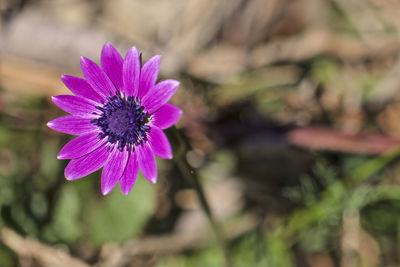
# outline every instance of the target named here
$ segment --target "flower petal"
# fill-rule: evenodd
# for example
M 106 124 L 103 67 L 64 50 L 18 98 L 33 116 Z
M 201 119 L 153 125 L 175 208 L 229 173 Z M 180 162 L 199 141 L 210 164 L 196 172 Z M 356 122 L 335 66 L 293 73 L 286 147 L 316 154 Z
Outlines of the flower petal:
M 156 111 L 162 106 L 169 101 L 170 98 L 172 97 L 179 86 L 179 82 L 175 80 L 169 79 L 159 83 L 151 89 L 151 91 L 143 98 L 142 103 L 142 104 L 150 114 Z
M 114 187 L 125 170 L 129 154 L 130 153 L 124 150 L 120 152 L 115 145 L 111 151 L 107 161 L 104 166 L 102 173 L 101 180 L 101 188 L 103 195 L 109 194 Z
M 153 124 L 157 126 L 161 129 L 165 129 L 170 127 L 176 123 L 180 118 L 182 114 L 182 111 L 177 107 L 171 104 L 166 104 L 162 106 L 153 114 Z
M 63 82 L 71 92 L 78 96 L 84 97 L 95 101 L 99 103 L 100 103 L 101 100 L 105 100 L 106 99 L 102 97 L 97 93 L 93 90 L 93 89 L 87 82 L 87 81 L 81 78 L 73 76 L 67 75 L 62 75 L 61 78 Z
M 120 90 L 122 89 L 123 85 L 122 77 L 123 59 L 121 56 L 112 44 L 108 43 L 103 46 L 103 47 L 101 55 L 101 64 L 102 68 L 111 80 L 116 88 Z
M 139 169 L 136 153 L 132 152 L 129 156 L 129 158 L 124 172 L 122 176 L 119 181 L 122 193 L 126 195 L 130 192 L 137 178 L 138 173 Z
M 81 66 L 82 72 L 86 80 L 97 93 L 105 97 L 109 96 L 114 95 L 116 90 L 114 85 L 104 71 L 95 63 L 89 59 L 85 57 L 81 57 Z
M 152 126 L 150 131 L 148 135 L 149 135 L 149 139 L 148 140 L 152 150 L 157 157 L 171 159 L 172 157 L 172 149 L 167 137 L 162 130 L 161 130 L 156 126 Z
M 65 169 L 65 177 L 69 180 L 73 180 L 81 178 L 91 173 L 96 171 L 102 167 L 103 167 L 109 155 L 109 151 L 107 151 L 107 147 L 104 145 L 98 148 L 90 153 L 82 157 L 76 159 L 72 159 L 69 163 Z
M 77 96 L 69 95 L 57 95 L 59 96 L 54 96 L 52 97 L 52 101 L 59 107 L 65 111 L 72 114 L 73 115 L 82 117 L 91 118 L 95 116 L 93 113 L 97 113 L 99 111 L 94 107 L 96 106 L 96 102 L 94 102 L 85 98 Z
M 136 150 L 138 159 L 139 167 L 144 177 L 150 181 L 152 183 L 156 183 L 157 177 L 157 169 L 155 159 L 152 151 L 148 143 L 144 143 L 146 144 L 140 146 L 136 146 Z
M 91 125 L 90 119 L 86 118 L 79 117 L 71 115 L 66 116 L 60 117 L 48 122 L 47 125 L 50 128 L 56 131 L 57 131 L 73 135 L 80 135 L 98 130 L 98 127 L 92 124 Z
M 131 96 L 137 96 L 139 88 L 140 72 L 141 74 L 140 65 L 140 55 L 136 47 L 132 47 L 128 52 L 126 55 L 125 60 L 123 66 L 123 91 L 126 95 Z
M 60 151 L 57 156 L 58 159 L 73 159 L 81 157 L 91 152 L 107 142 L 107 138 L 100 139 L 97 137 L 98 135 L 95 131 L 75 138 L 67 143 Z
M 146 62 L 143 66 L 141 70 L 140 77 L 140 85 L 138 95 L 139 98 L 144 97 L 154 86 L 156 82 L 159 71 L 161 61 L 161 57 L 159 55 L 155 55 Z

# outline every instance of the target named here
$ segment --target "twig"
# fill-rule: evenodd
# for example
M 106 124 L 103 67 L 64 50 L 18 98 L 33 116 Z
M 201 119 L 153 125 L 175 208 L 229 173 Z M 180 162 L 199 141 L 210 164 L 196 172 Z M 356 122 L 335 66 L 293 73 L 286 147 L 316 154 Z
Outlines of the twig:
M 17 253 L 20 258 L 25 259 L 30 259 L 35 261 L 41 264 L 41 266 L 56 267 L 89 267 L 89 265 L 78 259 L 71 256 L 66 252 L 64 250 L 55 248 L 41 243 L 37 241 L 30 238 L 25 238 L 19 235 L 13 231 L 4 227 L 0 228 L 0 237 L 3 243 Z
M 208 219 L 216 237 L 218 243 L 221 248 L 222 252 L 224 256 L 226 267 L 231 266 L 230 254 L 225 240 L 223 232 L 218 223 L 215 219 L 212 213 L 211 209 L 209 205 L 202 186 L 197 175 L 194 170 L 190 168 L 190 167 L 184 158 L 187 150 L 187 144 L 180 135 L 178 131 L 174 128 L 174 134 L 180 147 L 179 147 L 175 157 L 175 161 L 179 170 L 186 180 L 192 185 L 198 196 L 202 208 Z

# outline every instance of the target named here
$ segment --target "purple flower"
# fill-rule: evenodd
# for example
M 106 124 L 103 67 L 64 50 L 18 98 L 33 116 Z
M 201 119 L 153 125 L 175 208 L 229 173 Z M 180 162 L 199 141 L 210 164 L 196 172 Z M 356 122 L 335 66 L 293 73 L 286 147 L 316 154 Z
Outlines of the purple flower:
M 65 145 L 58 154 L 57 159 L 71 159 L 65 170 L 65 177 L 69 180 L 79 179 L 103 167 L 101 179 L 101 190 L 104 195 L 109 193 L 119 181 L 123 193 L 128 195 L 136 180 L 139 169 L 150 182 L 155 183 L 157 179 L 157 170 L 154 156 L 171 159 L 172 155 L 170 143 L 162 130 L 172 126 L 178 121 L 181 115 L 181 110 L 175 106 L 167 103 L 179 86 L 179 82 L 171 79 L 156 83 L 160 65 L 160 55 L 155 55 L 141 67 L 141 57 L 136 47 L 131 47 L 124 60 L 111 44 L 105 44 L 101 56 L 101 68 L 88 58 L 81 57 L 81 68 L 85 79 L 67 75 L 62 75 L 62 82 L 76 95 L 60 95 L 52 97 L 53 102 L 59 107 L 72 115 L 58 118 L 47 123 L 48 127 L 57 131 L 78 136 Z

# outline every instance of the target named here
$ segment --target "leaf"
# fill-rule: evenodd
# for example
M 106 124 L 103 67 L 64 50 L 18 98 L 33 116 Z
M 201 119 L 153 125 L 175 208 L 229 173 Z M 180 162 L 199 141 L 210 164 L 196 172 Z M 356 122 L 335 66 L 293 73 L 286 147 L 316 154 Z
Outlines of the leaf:
M 84 220 L 87 224 L 88 238 L 94 245 L 99 246 L 104 243 L 112 241 L 119 242 L 136 237 L 142 230 L 148 218 L 153 212 L 156 188 L 140 175 L 134 187 L 128 196 L 122 194 L 117 185 L 110 194 L 104 197 L 103 202 L 96 199 L 89 204 L 88 212 L 85 216 Z
M 52 232 L 62 240 L 70 244 L 75 242 L 78 240 L 82 233 L 80 222 L 80 218 L 81 202 L 78 194 L 73 184 L 67 184 L 63 189 L 61 193 L 60 197 L 56 205 L 53 223 L 52 224 Z

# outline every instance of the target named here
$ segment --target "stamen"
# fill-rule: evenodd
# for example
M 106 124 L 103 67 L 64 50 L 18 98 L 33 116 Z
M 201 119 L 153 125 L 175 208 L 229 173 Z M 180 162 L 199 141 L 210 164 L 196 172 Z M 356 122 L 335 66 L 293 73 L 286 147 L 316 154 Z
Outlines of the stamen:
M 100 117 L 91 121 L 91 123 L 98 126 L 101 131 L 97 137 L 102 139 L 106 136 L 108 141 L 111 145 L 117 143 L 117 147 L 119 151 L 123 151 L 125 147 L 127 151 L 133 151 L 135 146 L 143 144 L 147 141 L 147 135 L 151 128 L 147 124 L 149 121 L 150 116 L 144 109 L 133 97 L 129 96 L 126 98 L 119 93 L 111 97 L 107 97 L 107 102 L 102 105 L 95 107 L 101 112 Z

